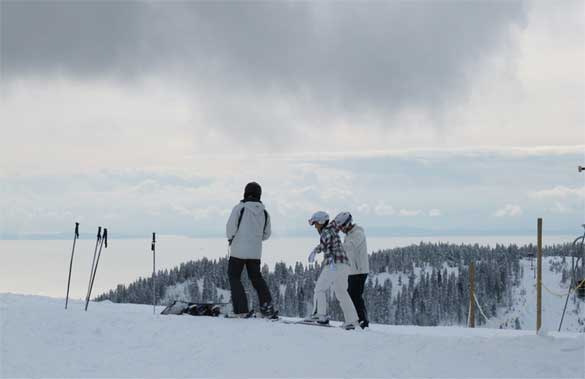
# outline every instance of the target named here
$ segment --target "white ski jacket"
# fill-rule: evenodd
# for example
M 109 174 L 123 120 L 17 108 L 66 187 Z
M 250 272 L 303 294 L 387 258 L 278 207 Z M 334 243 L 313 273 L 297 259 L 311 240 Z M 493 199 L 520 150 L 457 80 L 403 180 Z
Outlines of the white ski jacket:
M 367 245 L 365 234 L 363 228 L 357 225 L 353 227 L 344 238 L 343 247 L 347 254 L 350 262 L 351 271 L 350 275 L 363 274 L 369 273 L 369 265 Z
M 230 256 L 242 259 L 261 259 L 262 251 L 262 241 L 267 240 L 271 234 L 271 228 L 270 217 L 264 206 L 261 202 L 248 201 L 238 203 L 233 209 L 226 225 L 226 237 L 231 243 Z

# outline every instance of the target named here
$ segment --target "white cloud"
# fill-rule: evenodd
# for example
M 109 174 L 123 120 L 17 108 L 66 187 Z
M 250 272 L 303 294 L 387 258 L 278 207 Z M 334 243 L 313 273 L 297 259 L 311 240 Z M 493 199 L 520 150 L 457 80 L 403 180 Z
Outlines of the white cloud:
M 365 203 L 364 204 L 358 205 L 356 208 L 357 212 L 367 215 L 371 213 L 371 206 Z
M 439 209 L 431 209 L 429 212 L 429 216 L 432 217 L 437 217 L 441 215 L 441 210 Z
M 401 209 L 399 212 L 400 215 L 403 216 L 407 217 L 411 217 L 419 215 L 422 211 L 420 210 L 413 210 Z
M 545 190 L 535 191 L 529 194 L 531 197 L 539 199 L 565 199 L 573 197 L 581 198 L 585 198 L 585 186 L 580 188 L 572 188 L 564 186 L 557 186 L 553 188 Z
M 513 217 L 521 215 L 523 212 L 520 206 L 511 204 L 507 204 L 505 207 L 500 209 L 496 211 L 494 215 L 497 217 Z
M 562 203 L 558 201 L 555 201 L 555 203 L 553 207 L 548 210 L 554 213 L 564 214 L 571 213 L 575 210 L 574 209 L 569 207 Z
M 387 204 L 383 201 L 381 201 L 375 206 L 374 211 L 375 213 L 380 216 L 386 216 L 393 215 L 396 213 L 394 209 L 391 205 Z

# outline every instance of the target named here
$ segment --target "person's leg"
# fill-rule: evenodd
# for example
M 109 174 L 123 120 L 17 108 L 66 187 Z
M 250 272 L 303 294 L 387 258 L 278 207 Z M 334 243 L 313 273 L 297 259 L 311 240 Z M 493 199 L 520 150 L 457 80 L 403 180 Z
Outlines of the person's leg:
M 348 278 L 348 292 L 356 310 L 360 321 L 362 320 L 361 317 L 359 309 L 359 301 L 358 297 L 359 291 L 359 275 L 349 275 Z
M 337 264 L 335 265 L 334 289 L 335 296 L 339 302 L 344 315 L 344 319 L 346 323 L 357 323 L 358 317 L 356 310 L 347 290 L 348 276 L 350 269 L 348 265 L 344 264 Z
M 327 317 L 327 308 L 326 291 L 332 287 L 334 279 L 334 271 L 332 271 L 330 265 L 324 265 L 324 266 L 315 286 L 315 291 L 316 315 L 322 318 Z
M 261 307 L 264 307 L 272 305 L 272 298 L 268 287 L 265 281 L 262 276 L 260 266 L 260 260 L 251 259 L 247 259 L 245 262 L 248 274 L 252 284 L 258 295 L 259 303 Z
M 312 321 L 319 318 L 319 317 L 317 314 L 317 300 L 316 291 L 314 291 L 314 295 L 312 301 L 312 309 L 308 316 L 305 317 L 305 320 Z
M 228 264 L 228 274 L 231 292 L 231 298 L 233 306 L 233 312 L 236 314 L 249 313 L 248 302 L 244 288 L 241 282 L 241 274 L 245 264 L 245 260 L 233 257 L 230 257 Z
M 369 322 L 367 311 L 363 297 L 364 289 L 368 274 L 359 274 L 358 277 L 356 289 L 356 297 L 357 301 L 356 310 L 357 310 L 360 323 L 365 323 L 365 326 L 368 326 Z
M 356 311 L 358 315 L 359 322 L 367 321 L 367 315 L 364 301 L 362 296 L 364 288 L 365 281 L 367 277 L 367 274 L 357 274 L 355 275 L 349 275 L 348 280 L 348 292 L 350 296 L 355 307 Z

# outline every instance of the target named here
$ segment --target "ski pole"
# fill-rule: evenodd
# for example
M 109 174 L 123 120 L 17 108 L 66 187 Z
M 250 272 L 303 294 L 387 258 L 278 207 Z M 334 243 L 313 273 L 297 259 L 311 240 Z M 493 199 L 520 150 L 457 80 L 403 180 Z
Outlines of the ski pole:
M 155 245 L 156 241 L 155 237 L 155 233 L 153 231 L 152 236 L 151 250 L 153 253 L 153 271 L 152 275 L 153 291 L 153 314 L 157 313 L 156 312 L 155 305 L 156 307 L 156 288 L 155 267 Z
M 89 296 L 90 288 L 92 281 L 93 274 L 95 263 L 97 252 L 102 236 L 101 235 L 101 226 L 99 226 L 97 235 L 96 244 L 94 251 L 94 252 L 90 274 L 86 296 L 86 303 L 88 302 Z M 87 311 L 87 307 L 86 305 L 86 309 Z
M 67 288 L 66 298 L 65 309 L 67 309 L 70 286 L 70 283 L 74 253 L 76 242 L 76 241 L 79 237 L 79 224 L 80 223 L 76 222 L 74 236 L 72 251 L 70 262 L 70 263 Z
M 105 248 L 107 248 L 107 241 L 108 235 L 107 228 L 104 228 L 103 234 L 98 253 L 96 262 L 95 263 L 94 271 L 93 271 L 90 283 L 90 287 L 88 293 L 88 295 L 86 301 L 85 309 L 87 312 L 88 304 L 90 299 L 93 286 L 101 254 L 102 248 L 105 244 Z

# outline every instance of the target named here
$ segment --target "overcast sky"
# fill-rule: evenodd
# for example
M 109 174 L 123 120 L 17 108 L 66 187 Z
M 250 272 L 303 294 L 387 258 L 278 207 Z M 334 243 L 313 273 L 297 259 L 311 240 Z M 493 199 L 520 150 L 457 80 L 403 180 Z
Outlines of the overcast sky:
M 146 235 L 150 232 L 195 235 L 222 235 L 229 210 L 241 197 L 244 185 L 254 179 L 264 186 L 263 199 L 272 215 L 276 235 L 311 233 L 306 221 L 314 210 L 349 211 L 373 234 L 441 233 L 530 233 L 540 216 L 551 231 L 578 233 L 585 214 L 585 173 L 577 173 L 577 164 L 585 165 L 585 11 L 583 1 L 251 2 L 145 2 L 1 1 L 0 238 L 25 237 L 29 234 L 67 232 L 76 220 L 92 229 L 102 224 L 122 235 Z

